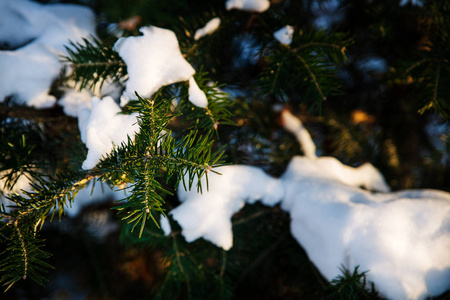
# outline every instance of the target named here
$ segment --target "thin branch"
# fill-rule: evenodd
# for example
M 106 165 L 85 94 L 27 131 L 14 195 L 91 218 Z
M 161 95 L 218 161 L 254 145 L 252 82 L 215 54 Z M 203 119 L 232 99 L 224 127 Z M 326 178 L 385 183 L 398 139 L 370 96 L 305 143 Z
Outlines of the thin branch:
M 239 286 L 248 274 L 254 269 L 261 263 L 265 260 L 265 258 L 269 256 L 272 252 L 276 250 L 284 240 L 288 237 L 288 233 L 283 233 L 285 234 L 280 235 L 278 239 L 274 242 L 262 252 L 260 254 L 252 263 L 242 274 L 236 284 L 235 287 Z
M 435 80 L 433 96 L 432 103 L 435 104 L 436 102 L 438 90 L 441 66 L 442 65 L 438 64 L 436 75 L 436 79 Z
M 326 98 L 323 93 L 317 81 L 316 77 L 305 60 L 298 54 L 297 55 L 297 56 L 305 67 L 310 75 L 314 84 L 316 87 L 316 88 L 323 100 L 326 100 Z
M 175 235 L 172 235 L 173 239 L 173 243 L 174 249 L 176 256 L 178 266 L 182 275 L 185 277 L 188 291 L 188 296 L 190 299 L 191 293 L 190 279 L 185 272 L 185 271 L 182 265 L 180 257 L 181 256 L 179 251 L 178 246 Z
M 313 46 L 321 46 L 333 48 L 336 48 L 342 51 L 346 48 L 341 46 L 343 45 L 325 43 L 319 42 L 309 42 L 311 43 L 307 43 L 300 46 L 298 48 L 292 49 L 292 52 L 295 53 L 302 49 L 307 48 Z
M 14 223 L 15 228 L 19 236 L 19 238 L 21 242 L 22 250 L 22 254 L 24 265 L 24 273 L 23 277 L 24 281 L 27 277 L 28 267 L 28 256 L 27 249 L 26 249 L 24 237 L 19 228 L 18 224 L 18 220 L 17 219 Z M 9 290 L 9 287 L 8 288 Z
M 266 214 L 269 213 L 273 212 L 273 209 L 268 209 L 266 210 L 262 210 L 255 213 L 245 218 L 240 219 L 232 222 L 232 226 L 240 225 L 241 224 L 251 221 L 251 220 Z
M 126 64 L 124 62 L 120 61 L 113 61 L 111 62 L 98 62 L 80 63 L 72 63 L 72 65 L 75 69 L 79 67 L 90 67 L 107 66 L 111 66 L 115 65 L 120 66 L 124 66 L 125 68 Z
M 425 59 L 424 59 L 415 63 L 407 69 L 406 68 L 405 72 L 408 73 L 420 65 L 432 59 L 427 58 Z
M 275 77 L 273 81 L 271 89 L 271 93 L 273 93 L 273 90 L 274 92 L 276 82 L 278 79 L 279 74 L 281 70 L 281 68 L 283 64 L 286 57 L 286 55 L 284 55 L 280 62 L 279 62 L 276 74 L 275 73 Z
M 180 165 L 189 165 L 194 167 L 203 169 L 203 170 L 207 171 L 211 170 L 211 166 L 208 164 L 200 164 L 193 161 L 188 160 L 181 158 L 169 156 L 159 155 L 155 155 L 150 157 L 150 160 L 164 160 L 172 163 L 173 162 Z

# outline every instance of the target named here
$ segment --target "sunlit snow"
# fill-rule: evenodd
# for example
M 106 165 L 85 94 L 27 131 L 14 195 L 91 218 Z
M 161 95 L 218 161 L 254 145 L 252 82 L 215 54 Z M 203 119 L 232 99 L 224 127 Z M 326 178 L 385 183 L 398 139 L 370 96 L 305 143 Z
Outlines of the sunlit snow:
M 270 1 L 266 0 L 227 0 L 225 5 L 227 10 L 235 9 L 247 11 L 258 12 L 263 12 L 267 10 L 270 6 Z
M 367 279 L 373 282 L 380 294 L 391 299 L 422 299 L 429 295 L 438 295 L 450 287 L 450 257 L 447 252 L 450 247 L 450 194 L 438 191 L 420 190 L 373 194 L 365 190 L 345 185 L 335 180 L 331 180 L 318 174 L 314 178 L 304 173 L 304 159 L 294 158 L 282 178 L 287 193 L 280 206 L 291 215 L 291 233 L 307 253 L 310 259 L 329 281 L 340 274 L 339 266 L 343 265 L 350 271 L 359 265 L 361 270 L 368 271 Z M 320 172 L 326 174 L 328 168 L 322 168 Z
M 178 189 L 179 200 L 184 203 L 171 211 L 170 215 L 179 223 L 182 228 L 182 234 L 189 243 L 201 237 L 226 250 L 231 248 L 233 243 L 231 218 L 233 214 L 240 210 L 246 203 L 253 203 L 257 200 L 261 200 L 265 205 L 273 205 L 281 200 L 283 196 L 283 189 L 278 179 L 273 178 L 264 173 L 261 169 L 250 166 L 242 166 L 235 165 L 214 169 L 221 174 L 209 173 L 209 188 L 206 192 L 206 182 L 205 177 L 202 177 L 203 194 L 197 192 L 195 186 L 191 191 L 186 191 L 182 182 Z
M 70 40 L 74 42 L 81 42 L 83 37 L 86 38 L 95 34 L 95 18 L 93 12 L 88 8 L 77 5 L 63 4 L 41 4 L 25 0 L 17 0 L 13 1 L 0 1 L 0 42 L 9 46 L 10 50 L 0 50 L 0 102 L 4 101 L 5 97 L 14 96 L 14 100 L 19 103 L 38 108 L 48 108 L 55 104 L 56 98 L 49 94 L 50 87 L 54 79 L 58 78 L 62 65 L 61 56 L 68 55 L 64 47 Z
M 316 147 L 308 131 L 304 127 L 299 119 L 292 115 L 287 109 L 281 111 L 281 120 L 282 124 L 285 129 L 293 134 L 297 139 L 302 149 L 305 156 L 311 159 L 316 158 Z
M 158 91 L 161 87 L 178 82 L 190 80 L 195 73 L 195 71 L 192 67 L 184 58 L 181 53 L 176 35 L 172 31 L 154 26 L 148 27 L 141 27 L 140 32 L 144 34 L 140 36 L 125 37 L 121 38 L 115 43 L 114 48 L 126 63 L 129 77 L 126 83 L 126 88 L 122 95 L 121 104 L 126 104 L 128 100 L 137 98 L 135 92 L 144 97 L 149 97 Z
M 188 97 L 190 102 L 197 106 L 205 108 L 208 104 L 208 102 L 207 98 L 205 94 L 198 86 L 194 78 L 192 76 L 189 80 L 189 89 L 188 91 L 189 95 Z
M 221 21 L 219 17 L 216 17 L 207 22 L 205 26 L 197 30 L 196 31 L 194 37 L 195 40 L 198 40 L 203 37 L 207 35 L 209 35 L 216 31 L 219 28 Z

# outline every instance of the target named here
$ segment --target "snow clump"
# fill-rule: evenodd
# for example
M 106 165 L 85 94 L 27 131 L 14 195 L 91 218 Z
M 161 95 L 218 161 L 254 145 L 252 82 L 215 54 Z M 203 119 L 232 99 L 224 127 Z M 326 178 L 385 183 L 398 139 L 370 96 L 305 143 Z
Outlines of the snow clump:
M 316 147 L 308 131 L 305 129 L 300 120 L 293 115 L 286 109 L 281 111 L 281 122 L 284 128 L 289 132 L 296 136 L 296 138 L 300 145 L 305 156 L 311 159 L 317 158 L 316 153 Z
M 139 28 L 142 36 L 121 37 L 114 45 L 114 50 L 117 51 L 126 64 L 129 77 L 126 83 L 126 88 L 121 97 L 121 106 L 125 105 L 131 99 L 137 99 L 135 92 L 137 92 L 140 96 L 148 98 L 158 91 L 161 87 L 175 83 L 190 80 L 195 73 L 194 69 L 184 58 L 180 50 L 177 38 L 173 31 L 153 26 Z M 193 99 L 198 99 L 198 96 L 193 96 Z
M 226 9 L 228 10 L 235 9 L 254 12 L 257 12 L 261 13 L 267 10 L 270 6 L 270 1 L 268 0 L 227 0 L 226 4 Z
M 86 106 L 80 114 L 79 122 L 80 134 L 88 149 L 86 160 L 82 163 L 82 169 L 87 170 L 92 169 L 100 160 L 103 156 L 111 152 L 115 146 L 119 146 L 122 142 L 127 141 L 128 136 L 134 139 L 135 133 L 139 131 L 137 120 L 138 113 L 134 113 L 129 115 L 120 115 L 121 110 L 118 104 L 109 96 L 101 100 L 97 97 L 92 97 L 91 104 L 92 109 Z
M 205 26 L 197 30 L 196 31 L 194 37 L 195 40 L 198 40 L 203 37 L 207 35 L 209 35 L 216 31 L 219 28 L 221 21 L 219 17 L 216 17 L 207 22 Z
M 199 107 L 203 107 L 204 109 L 208 105 L 208 101 L 206 96 L 204 92 L 199 88 L 194 78 L 192 76 L 189 80 L 189 88 L 188 92 L 189 96 L 189 101 L 195 105 Z
M 241 166 L 235 165 L 233 166 L 221 167 L 214 169 L 222 175 L 210 172 L 208 175 L 209 185 L 209 190 L 203 189 L 203 193 L 198 193 L 195 187 L 190 191 L 186 191 L 182 182 L 178 188 L 178 196 L 182 204 L 171 211 L 170 214 L 178 223 L 182 228 L 182 234 L 188 242 L 203 238 L 228 251 L 233 246 L 232 225 L 231 218 L 233 214 L 237 212 L 247 203 L 251 204 L 260 199 L 265 205 L 272 206 L 279 202 L 283 196 L 283 188 L 278 179 L 273 178 L 268 175 L 258 168 L 250 166 Z M 203 187 L 207 187 L 205 176 L 202 176 L 201 181 Z
M 280 29 L 274 33 L 274 38 L 280 42 L 282 44 L 286 45 L 290 45 L 292 42 L 294 30 L 295 29 L 291 26 L 288 25 Z

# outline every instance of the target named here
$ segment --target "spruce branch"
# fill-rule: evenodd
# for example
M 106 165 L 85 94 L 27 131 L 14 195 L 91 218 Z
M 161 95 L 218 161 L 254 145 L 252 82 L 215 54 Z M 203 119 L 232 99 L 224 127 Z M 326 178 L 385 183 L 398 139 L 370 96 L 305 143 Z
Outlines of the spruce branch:
M 316 89 L 322 99 L 323 100 L 324 100 L 325 102 L 326 98 L 317 80 L 315 75 L 312 71 L 310 67 L 306 61 L 299 55 L 297 55 L 298 58 L 302 63 L 305 68 L 308 72 L 312 82 L 313 82 Z
M 0 255 L 1 259 L 0 266 L 0 271 L 2 274 L 0 281 L 6 288 L 5 292 L 13 286 L 18 280 L 29 278 L 42 286 L 46 281 L 45 274 L 52 266 L 43 261 L 51 255 L 42 249 L 43 245 L 43 240 L 38 238 L 35 225 L 33 226 L 35 220 L 30 215 L 26 218 L 6 223 L 0 221 L 0 230 L 3 243 L 7 242 L 7 247 Z
M 201 190 L 201 177 L 206 175 L 214 167 L 222 164 L 223 147 L 213 152 L 213 145 L 212 134 L 208 133 L 203 136 L 199 135 L 198 130 L 191 130 L 178 140 L 172 135 L 172 131 L 167 128 L 172 118 L 180 115 L 170 112 L 171 101 L 162 98 L 162 90 L 150 99 L 141 97 L 137 94 L 139 105 L 135 103 L 129 107 L 131 111 L 139 111 L 138 122 L 141 130 L 136 135 L 134 141 L 130 139 L 112 152 L 100 165 L 101 173 L 109 179 L 122 173 L 124 177 L 131 179 L 131 184 L 132 193 L 121 201 L 119 206 L 115 207 L 122 216 L 122 220 L 133 225 L 131 231 L 140 226 L 139 234 L 141 238 L 147 220 L 151 219 L 159 227 L 153 213 L 164 214 L 164 195 L 171 195 L 171 192 L 162 187 L 161 179 L 165 179 L 166 184 L 175 177 L 175 187 L 182 179 L 185 187 L 191 188 L 197 178 L 197 188 Z
M 285 100 L 286 94 L 294 92 L 294 90 L 302 90 L 301 95 L 314 106 L 320 109 L 322 102 L 330 95 L 338 93 L 340 86 L 335 77 L 337 70 L 346 60 L 345 50 L 351 42 L 346 34 L 338 33 L 328 34 L 324 31 L 313 31 L 305 33 L 301 30 L 295 35 L 291 46 L 282 45 L 276 42 L 268 45 L 265 51 L 267 54 L 265 57 L 267 65 L 259 80 L 263 94 L 273 94 L 278 97 Z
M 103 43 L 94 37 L 91 37 L 90 40 L 83 38 L 83 43 L 79 43 L 69 42 L 70 45 L 65 47 L 68 53 L 68 56 L 63 58 L 64 61 L 71 63 L 72 71 L 71 77 L 78 83 L 80 84 L 79 88 L 80 90 L 86 87 L 94 89 L 97 84 L 100 84 L 100 89 L 107 78 L 119 82 L 124 79 L 127 74 L 126 65 L 117 52 L 113 50 L 111 46 Z
M 368 271 L 362 272 L 359 271 L 359 266 L 356 266 L 352 273 L 342 265 L 339 269 L 343 275 L 339 275 L 331 281 L 329 286 L 325 289 L 329 291 L 328 299 L 356 300 L 361 299 L 379 299 L 373 283 L 370 290 L 366 281 L 366 275 Z
M 41 226 L 52 210 L 51 221 L 58 211 L 59 220 L 64 213 L 64 207 L 72 203 L 77 192 L 85 187 L 95 176 L 88 174 L 83 177 L 84 173 L 72 172 L 68 172 L 65 174 L 54 177 L 50 176 L 46 178 L 40 177 L 34 177 L 35 182 L 30 183 L 32 191 L 23 191 L 23 195 L 19 194 L 13 194 L 6 197 L 17 205 L 13 215 L 14 219 L 20 219 L 28 215 L 36 215 Z
M 432 109 L 448 120 L 450 117 L 450 102 L 447 97 L 450 91 L 449 86 L 447 83 L 450 78 L 450 63 L 449 59 L 450 55 L 450 21 L 446 16 L 450 12 L 450 8 L 444 2 L 436 1 L 431 1 L 427 8 L 427 16 L 428 22 L 422 24 L 426 40 L 427 41 L 421 44 L 412 62 L 402 63 L 401 72 L 400 76 L 406 77 L 405 83 L 410 84 L 415 88 L 415 94 L 417 94 L 421 103 L 418 112 L 422 114 Z
M 206 73 L 200 71 L 194 76 L 199 87 L 206 94 L 208 101 L 208 106 L 205 108 L 195 106 L 189 101 L 188 88 L 187 84 L 183 85 L 180 91 L 179 96 L 181 100 L 180 105 L 180 110 L 185 117 L 186 122 L 195 130 L 200 129 L 217 132 L 219 126 L 230 125 L 235 125 L 231 119 L 232 115 L 229 110 L 233 103 L 229 98 L 230 98 L 228 94 L 220 90 L 220 86 L 216 83 L 209 80 Z

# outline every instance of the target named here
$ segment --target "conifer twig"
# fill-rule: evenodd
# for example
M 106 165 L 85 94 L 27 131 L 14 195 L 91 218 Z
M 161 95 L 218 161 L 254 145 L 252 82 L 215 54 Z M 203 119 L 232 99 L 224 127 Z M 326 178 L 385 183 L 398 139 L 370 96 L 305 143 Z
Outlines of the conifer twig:
M 314 84 L 322 99 L 323 101 L 324 99 L 325 102 L 326 98 L 321 89 L 318 83 L 315 75 L 311 70 L 308 64 L 303 58 L 301 55 L 297 54 L 296 56 L 297 56 L 304 66 L 310 75 L 311 78 Z

